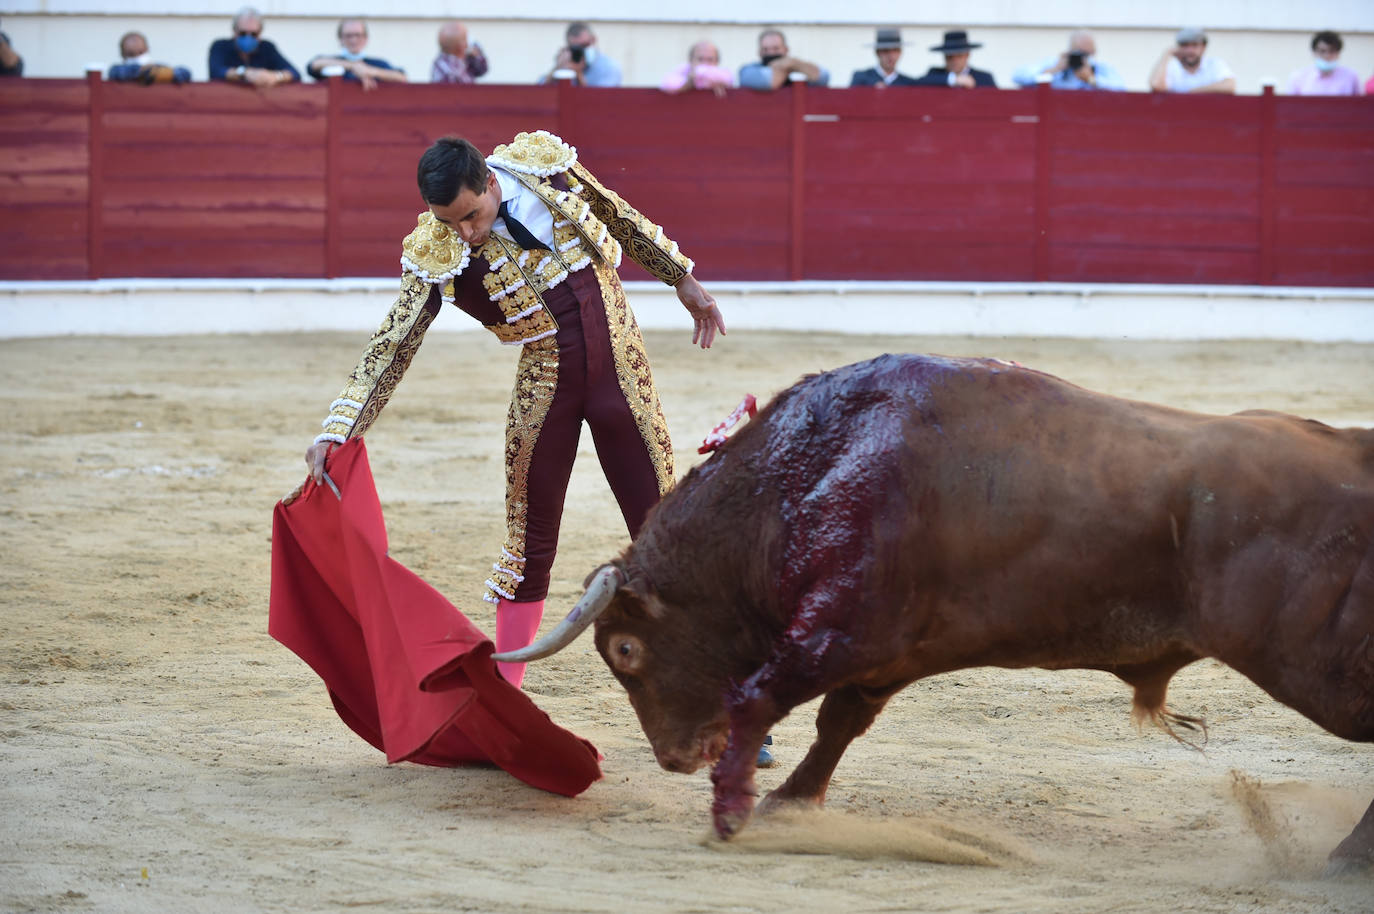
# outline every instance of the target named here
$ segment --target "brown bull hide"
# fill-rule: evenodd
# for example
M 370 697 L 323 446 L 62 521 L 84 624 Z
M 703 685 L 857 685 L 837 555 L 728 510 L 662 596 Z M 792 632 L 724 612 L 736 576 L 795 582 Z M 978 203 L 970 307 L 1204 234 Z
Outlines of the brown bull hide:
M 686 773 L 714 761 L 714 827 L 727 838 L 752 814 L 754 758 L 766 732 L 798 705 L 822 694 L 816 741 L 792 775 L 767 799 L 821 802 L 840 756 L 896 692 L 922 677 L 973 666 L 1085 668 L 1112 672 L 1135 688 L 1135 710 L 1169 726 L 1164 700 L 1171 675 L 1196 659 L 1216 657 L 1335 735 L 1374 742 L 1374 434 L 1271 413 L 1216 417 L 1096 394 L 1042 373 L 997 361 L 918 356 L 888 356 L 803 379 L 663 499 L 617 566 L 625 581 L 595 623 L 597 648 L 624 685 L 661 766 Z M 1334 866 L 1367 866 L 1374 858 L 1374 807 L 1331 856 Z

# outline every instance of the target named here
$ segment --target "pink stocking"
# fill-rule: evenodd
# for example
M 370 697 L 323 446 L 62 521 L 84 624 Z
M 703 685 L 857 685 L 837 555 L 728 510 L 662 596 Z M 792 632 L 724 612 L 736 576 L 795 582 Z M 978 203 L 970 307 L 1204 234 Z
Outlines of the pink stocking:
M 530 602 L 517 602 L 501 599 L 497 611 L 495 644 L 497 653 L 526 647 L 533 641 L 544 612 L 544 601 Z M 525 671 L 526 663 L 497 663 L 498 670 L 506 680 L 517 687 L 521 686 Z

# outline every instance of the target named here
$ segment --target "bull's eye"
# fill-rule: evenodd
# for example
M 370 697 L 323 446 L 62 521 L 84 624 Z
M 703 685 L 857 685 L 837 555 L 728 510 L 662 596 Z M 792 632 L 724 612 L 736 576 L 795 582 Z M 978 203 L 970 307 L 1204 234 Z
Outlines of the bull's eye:
M 607 657 L 612 667 L 621 673 L 631 675 L 638 674 L 641 670 L 644 660 L 644 652 L 642 643 L 635 637 L 630 635 L 622 635 L 614 638 L 609 646 Z

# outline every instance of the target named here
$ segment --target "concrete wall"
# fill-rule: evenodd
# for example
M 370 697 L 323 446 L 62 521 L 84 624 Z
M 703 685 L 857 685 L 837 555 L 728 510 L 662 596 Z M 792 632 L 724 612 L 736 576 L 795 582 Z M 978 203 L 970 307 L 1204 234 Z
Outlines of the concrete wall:
M 707 283 L 720 303 L 728 328 L 983 336 L 1185 340 L 1214 339 L 1285 339 L 1374 343 L 1374 290 L 1204 286 L 945 283 L 806 282 L 798 283 Z M 339 330 L 358 332 L 360 345 L 379 323 L 395 296 L 395 278 L 334 280 L 104 280 L 92 282 L 0 282 L 0 339 L 69 335 L 152 335 Z M 687 317 L 672 290 L 660 283 L 625 283 L 641 327 L 691 332 Z M 444 308 L 435 330 L 485 332 L 456 308 Z M 858 326 L 853 319 L 857 312 L 870 316 Z
M 1283 86 L 1291 72 L 1309 61 L 1310 34 L 1319 27 L 1341 30 L 1347 44 L 1341 61 L 1367 78 L 1374 70 L 1374 3 L 1369 0 L 1322 0 L 1304 4 L 1218 0 L 1199 10 L 1196 3 L 1166 2 L 1149 6 L 1066 0 L 1012 4 L 984 0 L 964 4 L 957 23 L 929 19 L 890 23 L 891 5 L 867 0 L 838 5 L 801 0 L 767 10 L 786 30 L 793 52 L 830 68 L 838 85 L 847 85 L 850 71 L 871 66 L 874 25 L 900 25 L 909 44 L 901 69 L 917 75 L 941 59 L 927 50 L 946 28 L 966 27 L 985 46 L 973 54 L 974 65 L 992 71 L 1000 84 L 1009 86 L 1013 70 L 1064 48 L 1068 31 L 1081 24 L 1096 28 L 1100 57 L 1120 69 L 1132 89 L 1144 91 L 1149 70 L 1180 24 L 1198 23 L 1211 30 L 1210 52 L 1226 60 L 1237 73 L 1240 92 L 1256 93 L 1267 80 Z M 89 63 L 105 69 L 117 56 L 117 38 L 129 28 L 147 33 L 156 59 L 189 67 L 197 79 L 206 78 L 206 53 L 211 40 L 230 35 L 230 19 L 240 4 L 180 4 L 142 0 L 120 2 L 0 1 L 0 25 L 24 57 L 29 77 L 79 76 Z M 461 15 L 492 61 L 487 83 L 530 83 L 549 67 L 566 28 L 566 6 L 543 1 L 522 3 L 520 17 L 478 17 L 470 4 L 408 0 L 387 5 L 387 14 L 372 18 L 370 52 L 404 67 L 414 81 L 427 81 L 439 23 Z M 694 4 L 689 19 L 678 6 L 658 11 L 619 0 L 601 0 L 576 7 L 593 22 L 603 50 L 623 65 L 627 85 L 652 86 L 683 58 L 690 43 L 706 37 L 720 45 L 725 65 L 733 67 L 754 58 L 759 19 L 740 20 L 739 5 L 713 0 Z M 266 18 L 265 34 L 300 68 L 314 54 L 332 50 L 339 5 L 319 0 L 260 2 Z

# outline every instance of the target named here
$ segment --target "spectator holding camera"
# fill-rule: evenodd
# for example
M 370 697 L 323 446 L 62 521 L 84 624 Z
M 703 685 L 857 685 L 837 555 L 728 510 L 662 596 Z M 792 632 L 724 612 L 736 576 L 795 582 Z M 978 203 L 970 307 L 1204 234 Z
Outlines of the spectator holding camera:
M 191 73 L 187 67 L 173 67 L 153 62 L 146 38 L 141 32 L 131 31 L 121 37 L 119 45 L 122 62 L 110 66 L 107 77 L 110 81 L 123 82 L 138 82 L 145 85 L 157 83 L 169 83 L 181 84 L 191 80 Z
M 1309 96 L 1356 96 L 1362 94 L 1358 73 L 1350 68 L 1339 65 L 1338 61 L 1343 45 L 1342 37 L 1334 31 L 1320 31 L 1315 34 L 1311 42 L 1313 62 L 1291 75 L 1287 94 Z
M 570 79 L 576 85 L 595 87 L 619 87 L 622 81 L 621 66 L 598 49 L 596 36 L 586 22 L 577 21 L 570 24 L 565 33 L 566 45 L 557 52 L 553 70 L 538 81 L 543 84 L 555 79 Z
M 1177 32 L 1174 46 L 1167 48 L 1153 67 L 1149 80 L 1151 90 L 1157 92 L 1235 94 L 1236 82 L 1233 71 L 1225 62 L 1214 56 L 1205 56 L 1208 40 L 1203 29 L 1188 27 Z
M 1117 70 L 1096 58 L 1095 39 L 1089 30 L 1076 30 L 1069 37 L 1068 50 L 1038 63 L 1019 68 L 1013 75 L 1013 80 L 1018 86 L 1030 87 L 1046 81 L 1054 89 L 1125 91 L 1125 82 Z

